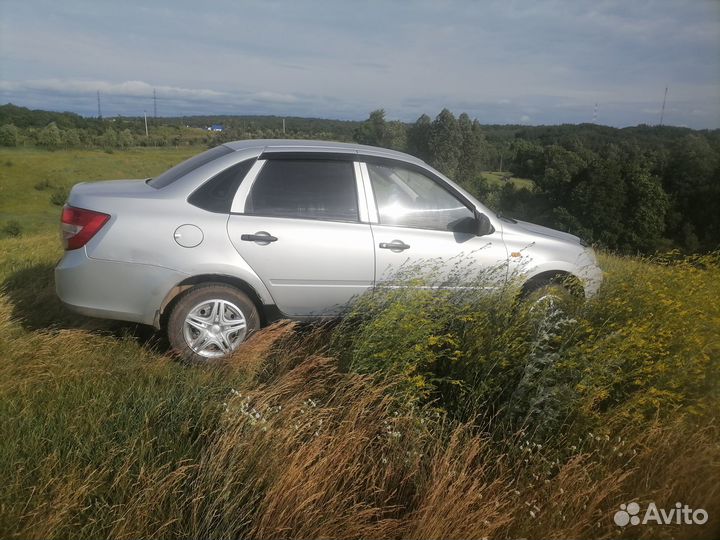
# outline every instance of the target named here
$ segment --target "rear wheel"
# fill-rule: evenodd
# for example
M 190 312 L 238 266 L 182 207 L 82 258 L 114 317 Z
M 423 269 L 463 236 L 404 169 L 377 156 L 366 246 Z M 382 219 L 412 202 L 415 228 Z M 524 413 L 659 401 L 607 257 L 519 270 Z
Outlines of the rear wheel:
M 260 320 L 256 306 L 245 293 L 229 285 L 214 283 L 210 283 L 197 286 L 184 293 L 171 310 L 167 325 L 167 332 L 170 345 L 183 359 L 196 362 L 206 362 L 220 359 L 229 355 L 254 331 L 260 327 Z

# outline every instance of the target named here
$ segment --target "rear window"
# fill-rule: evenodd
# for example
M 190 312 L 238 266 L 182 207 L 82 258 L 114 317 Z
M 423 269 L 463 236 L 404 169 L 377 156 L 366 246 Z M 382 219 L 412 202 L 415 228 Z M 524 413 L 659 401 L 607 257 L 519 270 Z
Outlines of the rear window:
M 194 192 L 188 199 L 189 203 L 208 211 L 218 213 L 230 213 L 233 200 L 238 188 L 245 177 L 256 160 L 254 158 L 239 163 L 224 170 L 208 181 Z
M 156 189 L 161 189 L 173 183 L 182 177 L 200 167 L 220 157 L 232 152 L 233 150 L 227 146 L 221 145 L 199 154 L 177 165 L 166 171 L 157 177 L 148 181 L 148 185 Z

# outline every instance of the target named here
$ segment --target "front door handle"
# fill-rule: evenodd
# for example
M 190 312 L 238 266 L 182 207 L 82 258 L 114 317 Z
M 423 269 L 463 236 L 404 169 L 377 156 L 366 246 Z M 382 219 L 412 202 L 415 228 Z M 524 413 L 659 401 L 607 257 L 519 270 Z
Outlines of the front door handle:
M 268 233 L 264 231 L 259 232 L 254 234 L 241 234 L 241 241 L 246 241 L 262 243 L 266 244 L 277 241 L 278 239 L 277 237 L 273 236 Z
M 400 240 L 393 240 L 392 242 L 388 243 L 383 242 L 378 245 L 382 249 L 388 249 L 394 251 L 403 251 L 410 248 L 410 245 L 406 244 Z

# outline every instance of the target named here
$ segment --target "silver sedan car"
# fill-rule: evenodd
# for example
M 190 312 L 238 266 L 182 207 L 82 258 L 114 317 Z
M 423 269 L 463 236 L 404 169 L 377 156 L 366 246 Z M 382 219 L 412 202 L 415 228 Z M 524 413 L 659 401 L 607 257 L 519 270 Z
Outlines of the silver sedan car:
M 353 144 L 292 140 L 251 140 L 228 143 L 208 150 L 151 179 L 83 183 L 74 185 L 61 217 L 65 254 L 55 270 L 56 290 L 61 301 L 74 311 L 90 316 L 137 322 L 165 329 L 171 345 L 184 359 L 207 360 L 228 355 L 257 328 L 277 318 L 304 319 L 337 315 L 354 298 L 393 279 L 400 269 L 431 260 L 449 268 L 464 256 L 478 269 L 495 268 L 495 284 L 520 274 L 526 291 L 568 277 L 586 297 L 594 294 L 603 280 L 592 249 L 577 237 L 548 228 L 499 217 L 463 189 L 416 157 L 390 150 Z

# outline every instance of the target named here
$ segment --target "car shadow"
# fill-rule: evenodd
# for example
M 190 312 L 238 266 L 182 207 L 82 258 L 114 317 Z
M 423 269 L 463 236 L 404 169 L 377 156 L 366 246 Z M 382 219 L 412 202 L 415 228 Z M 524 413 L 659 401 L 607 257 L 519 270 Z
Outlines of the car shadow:
M 11 318 L 18 322 L 27 331 L 49 331 L 65 329 L 79 329 L 101 334 L 122 337 L 133 337 L 139 344 L 152 348 L 162 354 L 170 350 L 167 341 L 160 333 L 152 327 L 140 324 L 90 318 L 73 313 L 61 303 L 55 293 L 54 272 L 54 265 L 45 263 L 24 268 L 13 273 L 0 285 L 0 291 L 9 301 L 11 309 Z

